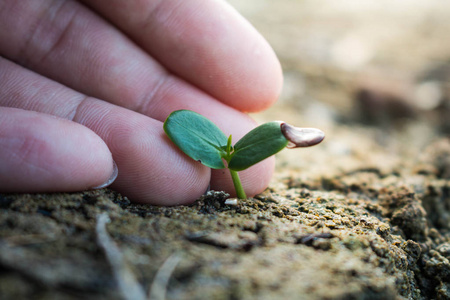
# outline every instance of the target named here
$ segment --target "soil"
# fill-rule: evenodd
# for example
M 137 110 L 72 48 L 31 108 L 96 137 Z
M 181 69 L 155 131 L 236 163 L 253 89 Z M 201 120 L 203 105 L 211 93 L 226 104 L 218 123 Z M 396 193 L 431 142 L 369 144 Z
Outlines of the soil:
M 278 155 L 277 171 L 268 189 L 263 193 L 232 206 L 224 204 L 228 194 L 212 191 L 189 206 L 161 207 L 134 204 L 126 197 L 108 189 L 78 193 L 0 195 L 0 299 L 363 299 L 450 299 L 450 43 L 448 39 L 450 5 L 435 1 L 426 2 L 412 1 L 405 10 L 401 5 L 383 1 L 369 1 L 363 5 L 356 1 L 317 4 L 313 1 L 238 1 L 230 2 L 249 19 L 271 43 L 281 60 L 285 71 L 285 86 L 279 103 L 267 112 L 254 116 L 260 121 L 282 119 L 298 126 L 322 128 L 326 133 L 326 140 L 316 147 L 299 150 L 285 150 Z

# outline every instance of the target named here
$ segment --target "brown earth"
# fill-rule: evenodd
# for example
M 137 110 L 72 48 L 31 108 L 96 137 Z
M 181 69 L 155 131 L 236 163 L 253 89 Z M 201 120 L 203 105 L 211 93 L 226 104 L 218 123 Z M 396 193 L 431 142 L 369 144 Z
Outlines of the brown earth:
M 0 195 L 0 299 L 9 299 L 246 299 L 450 299 L 450 74 L 449 5 L 437 1 L 408 3 L 408 8 L 387 1 L 343 2 L 234 0 L 232 4 L 246 16 L 268 39 L 281 59 L 285 72 L 285 87 L 279 103 L 267 112 L 254 116 L 260 121 L 282 119 L 298 126 L 318 127 L 326 132 L 327 138 L 321 145 L 307 149 L 282 151 L 278 157 L 276 174 L 270 186 L 264 193 L 233 206 L 223 204 L 227 195 L 221 192 L 211 192 L 190 206 L 164 207 L 131 204 L 126 197 L 109 190 L 67 194 L 38 194 Z

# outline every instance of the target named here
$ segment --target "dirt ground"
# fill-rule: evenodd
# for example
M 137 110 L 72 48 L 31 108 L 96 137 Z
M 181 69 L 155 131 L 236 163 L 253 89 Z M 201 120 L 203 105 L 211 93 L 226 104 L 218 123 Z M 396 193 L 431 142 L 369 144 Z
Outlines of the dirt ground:
M 190 206 L 160 207 L 133 204 L 125 197 L 109 189 L 81 193 L 0 195 L 0 299 L 368 299 L 450 299 L 450 38 L 450 4 L 442 1 L 360 1 L 232 0 L 232 4 L 268 39 L 282 62 L 286 84 L 280 102 L 267 112 L 253 116 L 260 122 L 281 119 L 298 126 L 322 128 L 327 136 L 323 143 L 313 148 L 283 151 L 278 156 L 276 173 L 269 188 L 264 193 L 233 206 L 225 205 L 226 193 L 212 191 Z

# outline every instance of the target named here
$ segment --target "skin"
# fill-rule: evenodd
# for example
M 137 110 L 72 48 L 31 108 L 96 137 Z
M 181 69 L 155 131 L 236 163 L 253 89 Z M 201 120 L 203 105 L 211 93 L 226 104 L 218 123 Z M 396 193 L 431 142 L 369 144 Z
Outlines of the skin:
M 163 132 L 163 121 L 175 109 L 190 109 L 204 115 L 237 140 L 254 127 L 255 123 L 245 113 L 265 110 L 277 100 L 282 84 L 282 75 L 279 63 L 272 49 L 254 28 L 224 1 L 185 0 L 140 0 L 136 1 L 102 0 L 65 1 L 61 0 L 1 0 L 0 5 L 0 192 L 46 192 L 86 190 L 106 183 L 113 172 L 113 159 L 118 166 L 119 174 L 111 186 L 135 202 L 170 205 L 191 203 L 209 188 L 234 193 L 234 188 L 229 174 L 223 170 L 212 171 L 187 157 L 170 142 Z M 247 195 L 251 196 L 264 190 L 272 176 L 274 161 L 272 157 L 240 173 Z

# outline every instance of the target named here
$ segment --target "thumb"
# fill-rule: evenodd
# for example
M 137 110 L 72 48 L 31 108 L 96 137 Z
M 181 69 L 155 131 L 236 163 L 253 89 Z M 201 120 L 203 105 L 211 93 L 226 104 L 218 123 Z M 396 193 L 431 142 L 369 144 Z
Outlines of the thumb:
M 70 121 L 45 114 L 12 108 L 0 107 L 0 192 L 65 192 L 83 190 L 95 187 L 101 187 L 111 183 L 116 178 L 117 174 L 110 151 L 102 139 L 89 129 L 79 124 Z

